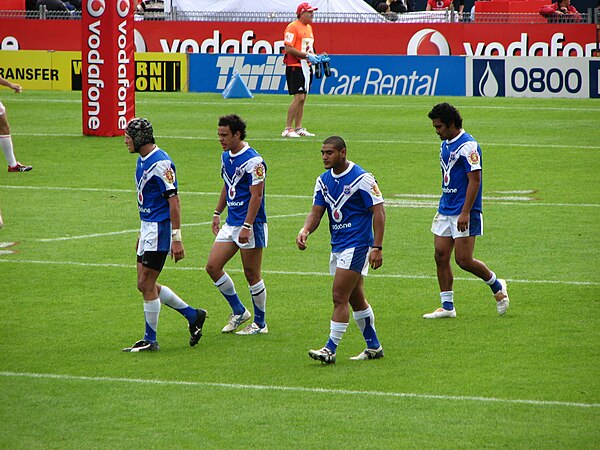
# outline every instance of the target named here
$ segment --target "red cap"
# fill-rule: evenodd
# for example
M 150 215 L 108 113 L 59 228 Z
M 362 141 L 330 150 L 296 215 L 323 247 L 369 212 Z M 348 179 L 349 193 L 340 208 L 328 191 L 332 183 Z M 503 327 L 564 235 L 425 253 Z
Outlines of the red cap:
M 297 16 L 299 16 L 305 12 L 311 12 L 316 11 L 319 9 L 318 8 L 311 6 L 309 3 L 306 2 L 299 4 L 296 11 Z

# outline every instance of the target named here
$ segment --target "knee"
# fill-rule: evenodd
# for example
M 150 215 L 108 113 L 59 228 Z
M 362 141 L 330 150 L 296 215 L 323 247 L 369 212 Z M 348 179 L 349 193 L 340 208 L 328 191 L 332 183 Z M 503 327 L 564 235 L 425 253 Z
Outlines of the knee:
M 213 264 L 209 262 L 206 266 L 205 269 L 205 270 L 210 277 L 214 279 L 215 275 L 217 271 L 217 267 Z
M 449 262 L 449 255 L 447 252 L 437 249 L 435 249 L 434 256 L 435 261 L 437 265 L 443 264 Z
M 334 306 L 334 307 L 348 303 L 348 300 L 342 290 L 334 288 L 332 291 L 332 299 Z
M 146 279 L 142 278 L 139 278 L 137 284 L 137 290 L 142 293 L 146 292 L 148 289 L 148 284 Z
M 244 268 L 244 274 L 247 281 L 250 286 L 252 286 L 259 282 L 261 280 L 261 276 L 260 271 L 257 271 L 252 268 Z
M 458 266 L 462 269 L 466 271 L 470 271 L 471 266 L 472 268 L 472 263 L 473 259 L 469 257 L 459 256 L 461 255 L 456 255 L 455 260 Z

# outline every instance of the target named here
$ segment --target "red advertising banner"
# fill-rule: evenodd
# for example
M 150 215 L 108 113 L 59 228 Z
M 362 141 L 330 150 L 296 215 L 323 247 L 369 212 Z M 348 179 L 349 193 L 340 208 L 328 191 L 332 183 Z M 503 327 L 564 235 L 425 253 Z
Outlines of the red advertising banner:
M 315 23 L 316 50 L 336 54 L 397 55 L 512 56 L 591 56 L 596 46 L 596 24 L 559 24 L 537 23 L 533 24 L 485 23 L 467 23 Z M 135 23 L 135 43 L 137 52 L 192 53 L 281 53 L 284 23 L 244 22 L 204 22 L 140 21 Z M 0 19 L 0 49 L 51 50 L 80 50 L 81 30 L 77 21 Z
M 135 82 L 133 5 L 130 0 L 84 0 L 82 7 L 81 35 L 82 55 L 82 118 L 84 135 L 105 136 L 123 135 L 127 123 L 135 114 Z M 60 33 L 61 39 L 65 39 L 64 33 Z

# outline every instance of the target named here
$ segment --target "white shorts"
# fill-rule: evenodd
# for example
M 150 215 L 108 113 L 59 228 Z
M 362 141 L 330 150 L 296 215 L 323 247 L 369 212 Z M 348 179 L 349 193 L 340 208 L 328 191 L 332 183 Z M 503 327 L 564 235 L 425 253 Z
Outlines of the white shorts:
M 3 104 L 2 103 L 1 101 L 0 103 L 0 116 L 4 114 L 5 114 L 6 110 Z
M 248 243 L 243 244 L 239 242 L 239 236 L 242 226 L 231 226 L 225 223 L 219 231 L 218 235 L 216 237 L 215 242 L 233 242 L 241 249 L 266 248 L 268 241 L 268 228 L 266 223 L 257 223 L 253 224 L 252 231 Z
M 171 224 L 169 220 L 161 222 L 149 222 L 143 221 L 141 222 L 139 238 L 137 250 L 137 255 L 142 256 L 146 252 L 165 252 L 170 253 L 171 247 Z
M 442 237 L 451 237 L 454 239 L 464 237 L 483 235 L 483 218 L 481 213 L 477 212 L 470 212 L 470 220 L 469 227 L 463 232 L 458 231 L 457 225 L 458 215 L 449 216 L 438 213 L 434 216 L 431 231 L 436 235 Z
M 364 276 L 368 275 L 369 261 L 368 256 L 371 250 L 369 247 L 356 247 L 343 250 L 342 252 L 332 252 L 330 256 L 330 274 L 334 276 L 337 268 L 352 270 L 360 273 Z

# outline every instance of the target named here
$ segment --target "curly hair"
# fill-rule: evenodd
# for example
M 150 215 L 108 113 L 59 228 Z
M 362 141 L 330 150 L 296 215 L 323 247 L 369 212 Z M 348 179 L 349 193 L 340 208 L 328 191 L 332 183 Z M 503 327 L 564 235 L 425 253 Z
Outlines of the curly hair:
M 223 116 L 219 118 L 218 126 L 228 126 L 234 136 L 239 130 L 240 134 L 240 139 L 243 140 L 246 138 L 246 122 L 239 117 L 238 115 L 234 114 Z
M 434 106 L 432 110 L 428 113 L 428 117 L 432 120 L 435 119 L 439 119 L 447 126 L 454 124 L 455 128 L 461 129 L 462 127 L 463 120 L 458 109 L 446 102 L 440 103 Z

